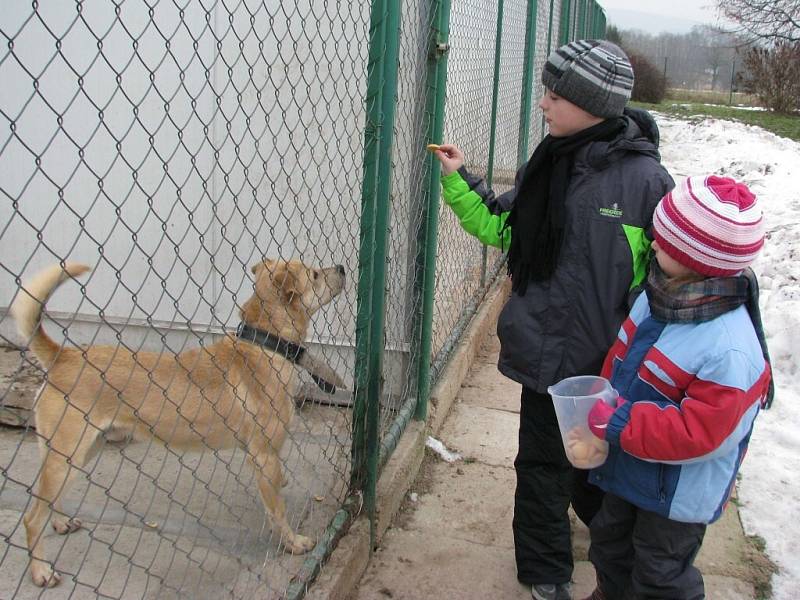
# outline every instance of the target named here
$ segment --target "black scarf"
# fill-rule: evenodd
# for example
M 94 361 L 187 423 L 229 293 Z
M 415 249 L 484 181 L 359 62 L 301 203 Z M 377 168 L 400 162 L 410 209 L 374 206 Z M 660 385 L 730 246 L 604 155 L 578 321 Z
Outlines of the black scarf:
M 759 289 L 756 276 L 750 268 L 745 269 L 740 276 L 707 278 L 699 281 L 683 284 L 676 288 L 669 285 L 669 279 L 660 268 L 657 261 L 653 260 L 650 265 L 650 269 L 645 287 L 651 312 L 654 318 L 661 321 L 676 323 L 697 323 L 711 320 L 727 312 L 745 304 L 758 338 L 765 361 L 769 364 L 770 359 L 759 307 Z M 774 397 L 774 382 L 771 378 L 764 408 L 770 408 Z
M 566 221 L 566 196 L 574 160 L 574 153 L 589 142 L 614 139 L 626 126 L 626 120 L 620 117 L 608 119 L 568 137 L 558 138 L 548 135 L 540 142 L 527 164 L 512 209 L 504 227 L 509 227 L 512 233 L 510 247 L 508 251 L 508 272 L 512 279 L 513 290 L 521 296 L 525 294 L 529 280 L 539 281 L 549 279 L 556 267 L 563 240 Z

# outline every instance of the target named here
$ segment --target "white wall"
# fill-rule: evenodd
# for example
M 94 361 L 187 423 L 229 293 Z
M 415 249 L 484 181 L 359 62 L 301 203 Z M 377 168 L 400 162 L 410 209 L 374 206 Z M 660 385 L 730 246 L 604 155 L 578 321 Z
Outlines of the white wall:
M 361 182 L 368 17 L 368 1 L 330 7 L 324 0 L 306 0 L 282 6 L 278 0 L 217 3 L 206 13 L 201 2 L 187 2 L 182 15 L 173 3 L 157 3 L 151 13 L 143 0 L 127 0 L 116 14 L 112 2 L 84 1 L 79 14 L 73 2 L 43 2 L 33 14 L 30 3 L 5 3 L 1 28 L 14 44 L 0 49 L 0 76 L 4 90 L 0 98 L 0 306 L 8 306 L 18 286 L 14 279 L 65 257 L 97 266 L 83 294 L 77 285 L 67 285 L 48 303 L 52 313 L 77 316 L 70 333 L 77 341 L 113 341 L 113 331 L 96 327 L 99 312 L 111 323 L 127 324 L 126 337 L 135 345 L 148 329 L 147 320 L 175 329 L 213 330 L 236 324 L 235 303 L 250 294 L 249 267 L 262 256 L 298 257 L 312 263 L 344 263 L 352 278 L 344 298 L 318 318 L 315 338 L 336 344 L 351 344 L 353 331 Z M 2 317 L 0 334 L 14 340 L 10 319 Z M 157 337 L 145 345 L 159 346 Z

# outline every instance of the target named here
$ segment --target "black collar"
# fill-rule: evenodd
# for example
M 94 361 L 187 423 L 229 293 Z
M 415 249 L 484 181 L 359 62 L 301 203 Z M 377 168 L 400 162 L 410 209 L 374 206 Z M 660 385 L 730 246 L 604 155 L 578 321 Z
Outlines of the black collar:
M 274 351 L 296 364 L 302 357 L 305 353 L 306 349 L 302 346 L 286 340 L 269 332 L 252 327 L 241 321 L 237 328 L 236 337 L 245 341 L 265 348 L 269 350 Z
M 298 364 L 301 360 L 306 352 L 306 348 L 304 346 L 291 342 L 269 332 L 252 327 L 243 322 L 238 325 L 236 332 L 236 337 L 246 342 L 257 345 L 281 355 L 294 364 Z M 333 393 L 337 390 L 335 386 L 318 375 L 311 373 L 311 377 L 320 388 L 327 393 Z

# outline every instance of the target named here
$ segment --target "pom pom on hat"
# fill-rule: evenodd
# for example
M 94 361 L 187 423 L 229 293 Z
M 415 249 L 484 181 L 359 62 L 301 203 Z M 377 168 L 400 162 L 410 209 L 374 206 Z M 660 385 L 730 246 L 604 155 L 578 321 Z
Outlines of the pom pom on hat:
M 703 275 L 710 276 L 728 276 L 736 274 L 752 264 L 764 244 L 764 225 L 761 211 L 755 195 L 745 185 L 730 178 L 710 176 L 704 178 L 692 177 L 686 179 L 660 201 L 655 211 L 653 223 L 655 239 L 662 250 L 679 263 Z

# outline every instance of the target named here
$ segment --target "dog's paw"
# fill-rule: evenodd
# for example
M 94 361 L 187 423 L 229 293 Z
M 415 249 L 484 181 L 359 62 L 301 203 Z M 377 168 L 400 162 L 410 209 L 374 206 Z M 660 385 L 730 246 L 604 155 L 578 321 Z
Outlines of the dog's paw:
M 39 587 L 45 587 L 49 588 L 58 585 L 61 581 L 61 576 L 57 571 L 53 570 L 49 564 L 37 561 L 31 565 L 31 577 L 35 585 Z
M 75 518 L 58 517 L 53 519 L 52 524 L 53 529 L 59 534 L 63 535 L 74 532 L 82 527 L 82 520 Z
M 285 542 L 285 549 L 290 553 L 294 555 L 303 554 L 311 550 L 315 545 L 314 541 L 310 538 L 299 534 L 292 534 L 294 535 Z

